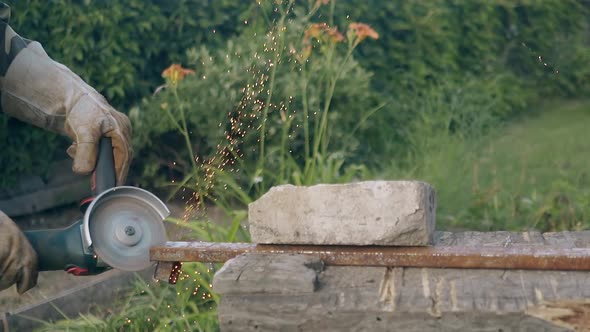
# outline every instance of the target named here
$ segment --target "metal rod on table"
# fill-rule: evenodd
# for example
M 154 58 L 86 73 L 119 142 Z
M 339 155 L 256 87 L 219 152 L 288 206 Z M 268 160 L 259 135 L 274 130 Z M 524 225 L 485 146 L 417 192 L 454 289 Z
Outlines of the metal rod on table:
M 299 245 L 271 245 L 244 243 L 173 242 L 168 242 L 164 245 L 150 248 L 150 256 L 152 261 L 161 262 L 224 262 L 241 254 L 251 252 L 277 254 L 307 254 L 319 256 L 326 265 L 355 266 L 419 267 L 430 268 L 474 268 L 497 269 L 558 270 L 590 270 L 590 248 L 552 248 L 544 246 L 486 247 L 463 247 L 459 246 L 427 247 L 333 246 Z

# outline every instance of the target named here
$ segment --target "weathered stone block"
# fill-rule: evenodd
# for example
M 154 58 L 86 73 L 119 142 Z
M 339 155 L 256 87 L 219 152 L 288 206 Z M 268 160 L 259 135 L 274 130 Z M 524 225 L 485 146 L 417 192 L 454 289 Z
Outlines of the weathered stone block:
M 293 244 L 417 246 L 431 245 L 435 224 L 436 199 L 434 190 L 428 183 L 416 181 L 367 181 L 355 183 L 332 185 L 325 184 L 306 187 L 287 185 L 274 187 L 259 199 L 249 205 L 249 222 L 252 241 L 256 243 Z
M 215 276 L 214 289 L 222 297 L 218 310 L 220 328 L 222 332 L 299 331 L 366 331 L 451 332 L 474 331 L 480 332 L 503 331 L 565 332 L 590 331 L 590 274 L 586 271 L 560 271 L 481 269 L 421 268 L 354 266 L 328 266 L 318 269 L 308 268 L 307 262 L 315 262 L 315 258 L 281 254 L 267 254 L 249 253 L 241 256 L 239 260 L 229 260 Z M 435 245 L 442 247 L 509 247 L 529 246 L 587 248 L 590 242 L 590 231 L 552 233 L 526 232 L 463 232 L 459 233 L 441 232 L 435 235 Z M 235 282 L 229 287 L 215 288 L 216 282 L 224 279 L 241 280 L 240 275 L 257 276 L 261 278 L 257 285 L 253 279 L 242 288 Z M 288 285 L 297 276 L 309 281 L 304 286 L 293 287 Z M 291 287 L 288 292 L 279 292 L 282 286 Z M 309 280 L 316 280 L 313 292 Z
M 317 273 L 323 269 L 323 263 L 319 258 L 311 255 L 284 255 L 262 254 L 257 255 L 243 254 L 230 260 L 216 273 L 213 283 L 213 288 L 217 293 L 224 294 L 229 293 L 236 294 L 240 293 L 275 294 L 304 294 L 314 292 L 317 286 Z

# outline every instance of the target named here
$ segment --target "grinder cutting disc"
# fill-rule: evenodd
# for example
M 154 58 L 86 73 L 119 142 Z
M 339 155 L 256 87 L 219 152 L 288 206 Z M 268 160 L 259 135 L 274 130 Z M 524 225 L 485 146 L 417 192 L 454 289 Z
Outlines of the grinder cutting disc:
M 162 221 L 170 214 L 168 208 L 154 195 L 140 188 L 123 186 L 109 189 L 97 197 L 89 206 L 84 217 L 84 237 L 95 253 L 105 264 L 117 269 L 127 271 L 139 271 L 150 267 L 152 263 L 149 258 L 149 251 L 150 247 L 163 244 L 167 241 L 166 232 Z

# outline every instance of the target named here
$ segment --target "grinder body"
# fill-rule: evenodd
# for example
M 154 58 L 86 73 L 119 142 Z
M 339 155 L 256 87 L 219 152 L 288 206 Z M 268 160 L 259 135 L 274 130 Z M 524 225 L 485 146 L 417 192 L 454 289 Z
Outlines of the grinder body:
M 91 251 L 84 247 L 83 239 L 83 219 L 79 219 L 73 224 L 65 228 L 57 229 L 37 230 L 25 231 L 24 233 L 27 238 L 36 252 L 38 257 L 38 270 L 41 271 L 69 270 L 73 268 L 83 269 L 87 271 L 87 274 L 97 274 L 105 271 L 110 268 L 103 264 Z
M 77 275 L 97 274 L 113 268 L 129 271 L 138 271 L 150 266 L 149 248 L 154 245 L 159 245 L 166 241 L 166 232 L 162 222 L 169 214 L 168 208 L 154 195 L 143 189 L 127 186 L 116 187 L 116 181 L 111 139 L 105 137 L 100 140 L 96 167 L 91 179 L 91 186 L 93 197 L 84 200 L 82 207 L 84 217 L 65 228 L 24 231 L 24 233 L 38 255 L 38 271 L 64 270 Z

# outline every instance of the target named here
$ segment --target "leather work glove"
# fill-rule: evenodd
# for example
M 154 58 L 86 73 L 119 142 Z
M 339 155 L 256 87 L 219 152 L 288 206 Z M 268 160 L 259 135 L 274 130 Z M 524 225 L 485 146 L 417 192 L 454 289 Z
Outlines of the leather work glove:
M 130 144 L 131 126 L 128 117 L 112 108 L 105 98 L 68 68 L 52 60 L 37 41 L 26 41 L 17 35 L 10 27 L 6 26 L 5 38 L 13 41 L 3 43 L 9 58 L 5 74 L 1 81 L 1 101 L 2 111 L 25 122 L 68 136 L 73 142 L 66 152 L 73 158 L 73 171 L 79 174 L 89 174 L 94 170 L 96 162 L 100 137 L 105 136 L 112 138 L 115 167 L 118 185 L 124 184 L 133 154 Z
M 8 288 L 16 283 L 18 293 L 22 294 L 36 285 L 38 275 L 37 266 L 37 255 L 25 236 L 10 218 L 0 211 L 0 291 Z

